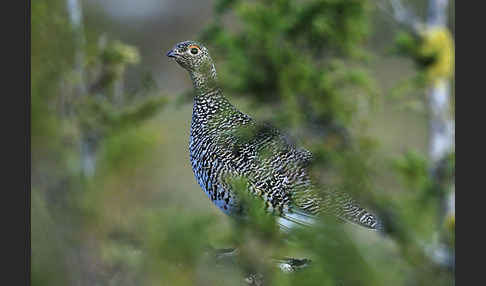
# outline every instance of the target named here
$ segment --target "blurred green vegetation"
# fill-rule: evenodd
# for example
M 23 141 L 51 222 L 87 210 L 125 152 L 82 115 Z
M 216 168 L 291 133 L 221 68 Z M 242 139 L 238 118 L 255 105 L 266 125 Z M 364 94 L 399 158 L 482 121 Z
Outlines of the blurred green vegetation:
M 241 285 L 249 274 L 262 273 L 265 285 L 454 285 L 454 268 L 436 261 L 427 246 L 437 244 L 437 233 L 446 233 L 446 245 L 454 250 L 454 217 L 441 222 L 439 194 L 451 186 L 454 175 L 454 153 L 444 161 L 442 179 L 439 183 L 431 178 L 426 154 L 411 150 L 400 157 L 390 157 L 381 152 L 382 142 L 364 131 L 380 93 L 387 92 L 378 89 L 375 76 L 369 67 L 373 57 L 366 47 L 367 39 L 373 35 L 370 19 L 374 12 L 371 1 L 353 0 L 296 0 L 254 1 L 220 0 L 214 2 L 214 19 L 200 32 L 200 39 L 209 47 L 226 95 L 255 115 L 287 131 L 314 154 L 313 175 L 322 183 L 331 184 L 348 192 L 382 216 L 387 228 L 385 235 L 326 219 L 313 229 L 298 229 L 287 235 L 279 233 L 273 220 L 252 197 L 244 196 L 249 208 L 250 219 L 246 221 L 231 221 L 219 214 L 194 183 L 187 155 L 167 148 L 185 142 L 188 133 L 174 129 L 174 122 L 190 112 L 190 106 L 173 108 L 167 96 L 160 93 L 150 78 L 146 78 L 139 89 L 127 91 L 123 86 L 127 67 L 139 63 L 141 56 L 135 47 L 90 31 L 84 46 L 77 45 L 79 34 L 71 28 L 65 0 L 40 0 L 32 3 L 32 111 L 32 191 L 32 285 Z M 398 39 L 397 51 L 424 65 L 418 67 L 417 75 L 425 74 L 423 68 L 433 66 L 436 61 L 414 40 L 403 33 Z M 282 273 L 271 259 L 288 256 L 311 258 L 311 267 L 290 274 Z M 209 250 L 213 248 L 238 247 L 240 255 L 232 262 L 222 263 L 214 258 Z M 77 53 L 83 54 L 82 77 L 75 70 Z M 86 158 L 94 159 L 93 173 L 86 172 L 84 165 Z M 235 179 L 234 183 L 242 194 L 246 194 L 244 180 Z M 398 189 L 387 189 L 379 182 L 394 180 Z M 170 179 L 187 175 L 187 180 Z
M 359 101 L 368 101 L 370 96 L 376 92 L 371 78 L 367 72 L 357 64 L 366 60 L 366 53 L 362 46 L 369 29 L 368 16 L 368 4 L 363 1 L 217 1 L 215 18 L 201 34 L 201 41 L 209 45 L 211 53 L 218 63 L 218 69 L 225 92 L 252 97 L 257 104 L 264 103 L 280 109 L 273 119 L 286 127 L 294 126 L 300 129 L 312 126 L 320 130 L 331 123 L 339 125 L 346 125 L 353 115 Z M 228 28 L 224 18 L 229 14 L 237 17 L 234 29 Z

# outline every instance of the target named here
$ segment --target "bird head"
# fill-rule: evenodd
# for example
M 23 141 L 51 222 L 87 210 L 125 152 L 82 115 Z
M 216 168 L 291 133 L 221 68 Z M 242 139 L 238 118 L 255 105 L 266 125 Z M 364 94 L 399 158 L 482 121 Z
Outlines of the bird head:
M 212 67 L 213 63 L 208 51 L 203 45 L 194 41 L 185 41 L 177 44 L 171 50 L 167 52 L 167 56 L 175 59 L 176 62 L 185 69 L 191 72 L 205 73 L 210 71 Z

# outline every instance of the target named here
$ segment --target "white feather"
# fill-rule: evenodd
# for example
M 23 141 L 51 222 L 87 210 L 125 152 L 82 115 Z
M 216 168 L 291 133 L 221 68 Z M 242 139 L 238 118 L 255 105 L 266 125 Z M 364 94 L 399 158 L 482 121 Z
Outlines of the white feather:
M 293 228 L 298 227 L 307 226 L 312 226 L 316 221 L 316 217 L 302 212 L 300 211 L 294 211 L 292 212 L 288 212 L 283 214 L 282 216 L 278 217 L 277 222 L 281 228 L 283 230 L 288 231 Z

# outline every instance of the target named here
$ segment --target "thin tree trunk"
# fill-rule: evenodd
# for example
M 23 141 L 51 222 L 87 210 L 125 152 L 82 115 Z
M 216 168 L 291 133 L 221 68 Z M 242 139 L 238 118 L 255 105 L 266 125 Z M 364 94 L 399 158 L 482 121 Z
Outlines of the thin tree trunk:
M 75 98 L 85 95 L 87 90 L 85 79 L 84 62 L 85 55 L 84 50 L 85 41 L 82 16 L 82 7 L 79 0 L 66 0 L 70 23 L 73 30 L 74 35 L 75 53 L 74 58 L 73 77 L 75 80 L 72 86 L 72 96 Z M 90 131 L 84 131 L 81 136 L 80 145 L 81 168 L 83 175 L 90 177 L 94 174 L 96 165 L 96 144 Z
M 439 216 L 441 220 L 439 222 L 442 226 L 445 218 L 454 218 L 455 209 L 455 187 L 453 178 L 443 178 L 441 174 L 445 167 L 444 162 L 449 154 L 454 153 L 455 143 L 455 122 L 452 115 L 451 108 L 451 87 L 448 76 L 443 78 L 434 79 L 426 91 L 430 117 L 429 124 L 429 148 L 428 153 L 431 164 L 430 175 L 439 187 L 450 186 L 449 190 L 439 192 L 440 198 L 441 208 Z M 428 12 L 425 24 L 413 13 L 404 7 L 401 0 L 388 0 L 391 5 L 391 11 L 379 2 L 378 6 L 386 13 L 390 15 L 400 24 L 406 27 L 419 38 L 422 32 L 436 28 L 447 29 L 449 0 L 429 0 Z M 454 267 L 454 259 L 452 251 L 439 244 L 429 248 L 432 258 L 442 264 Z M 441 234 L 447 235 L 445 231 Z
M 448 155 L 453 152 L 455 139 L 455 123 L 451 115 L 451 101 L 450 96 L 451 92 L 449 79 L 445 78 L 441 78 L 434 82 L 429 90 L 427 95 L 430 111 L 429 155 L 433 165 L 432 173 L 436 175 L 437 169 L 441 166 L 440 162 Z M 429 6 L 427 24 L 429 28 L 447 28 L 447 16 L 448 0 L 429 0 Z
M 82 20 L 82 8 L 80 4 L 79 0 L 67 0 L 67 5 L 70 22 L 74 33 L 75 52 L 74 65 L 74 69 L 75 77 L 76 81 L 74 85 L 74 92 L 75 96 L 79 96 L 83 94 L 86 90 L 84 74 L 84 49 L 85 41 L 83 25 Z
M 443 182 L 439 175 L 444 167 L 443 160 L 454 151 L 455 146 L 455 123 L 451 113 L 451 86 L 448 78 L 440 78 L 432 84 L 428 91 L 427 97 L 430 111 L 429 131 L 429 155 L 432 165 L 431 174 L 439 186 L 449 185 Z M 447 11 L 449 0 L 430 0 L 427 18 L 427 28 L 447 28 Z M 455 189 L 454 182 L 451 180 L 450 190 L 440 192 L 440 199 L 441 207 L 440 212 L 441 224 L 445 223 L 443 219 L 454 216 L 455 194 Z M 439 247 L 436 257 L 442 257 L 441 262 L 453 267 L 454 263 L 454 259 L 450 249 Z
M 434 166 L 438 166 L 440 161 L 454 149 L 454 121 L 451 117 L 450 92 L 450 85 L 447 79 L 440 79 L 428 90 L 428 97 L 430 112 L 430 129 L 429 156 Z

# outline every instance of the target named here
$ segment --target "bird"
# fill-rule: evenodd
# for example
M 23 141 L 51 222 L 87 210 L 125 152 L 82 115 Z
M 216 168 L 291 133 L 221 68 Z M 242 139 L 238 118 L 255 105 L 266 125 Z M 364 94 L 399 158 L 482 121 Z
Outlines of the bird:
M 383 225 L 376 215 L 361 206 L 347 193 L 321 189 L 311 178 L 309 171 L 312 155 L 309 151 L 296 145 L 284 134 L 270 124 L 257 121 L 237 108 L 225 97 L 219 84 L 214 62 L 205 46 L 197 41 L 182 41 L 176 45 L 165 54 L 189 73 L 194 89 L 193 106 L 189 140 L 189 154 L 192 169 L 198 184 L 213 203 L 224 213 L 233 217 L 245 216 L 245 207 L 241 195 L 231 183 L 231 178 L 242 177 L 247 179 L 246 192 L 262 202 L 262 206 L 266 212 L 274 215 L 281 230 L 288 231 L 297 226 L 313 226 L 321 214 L 330 214 L 339 219 L 374 230 L 381 230 Z

